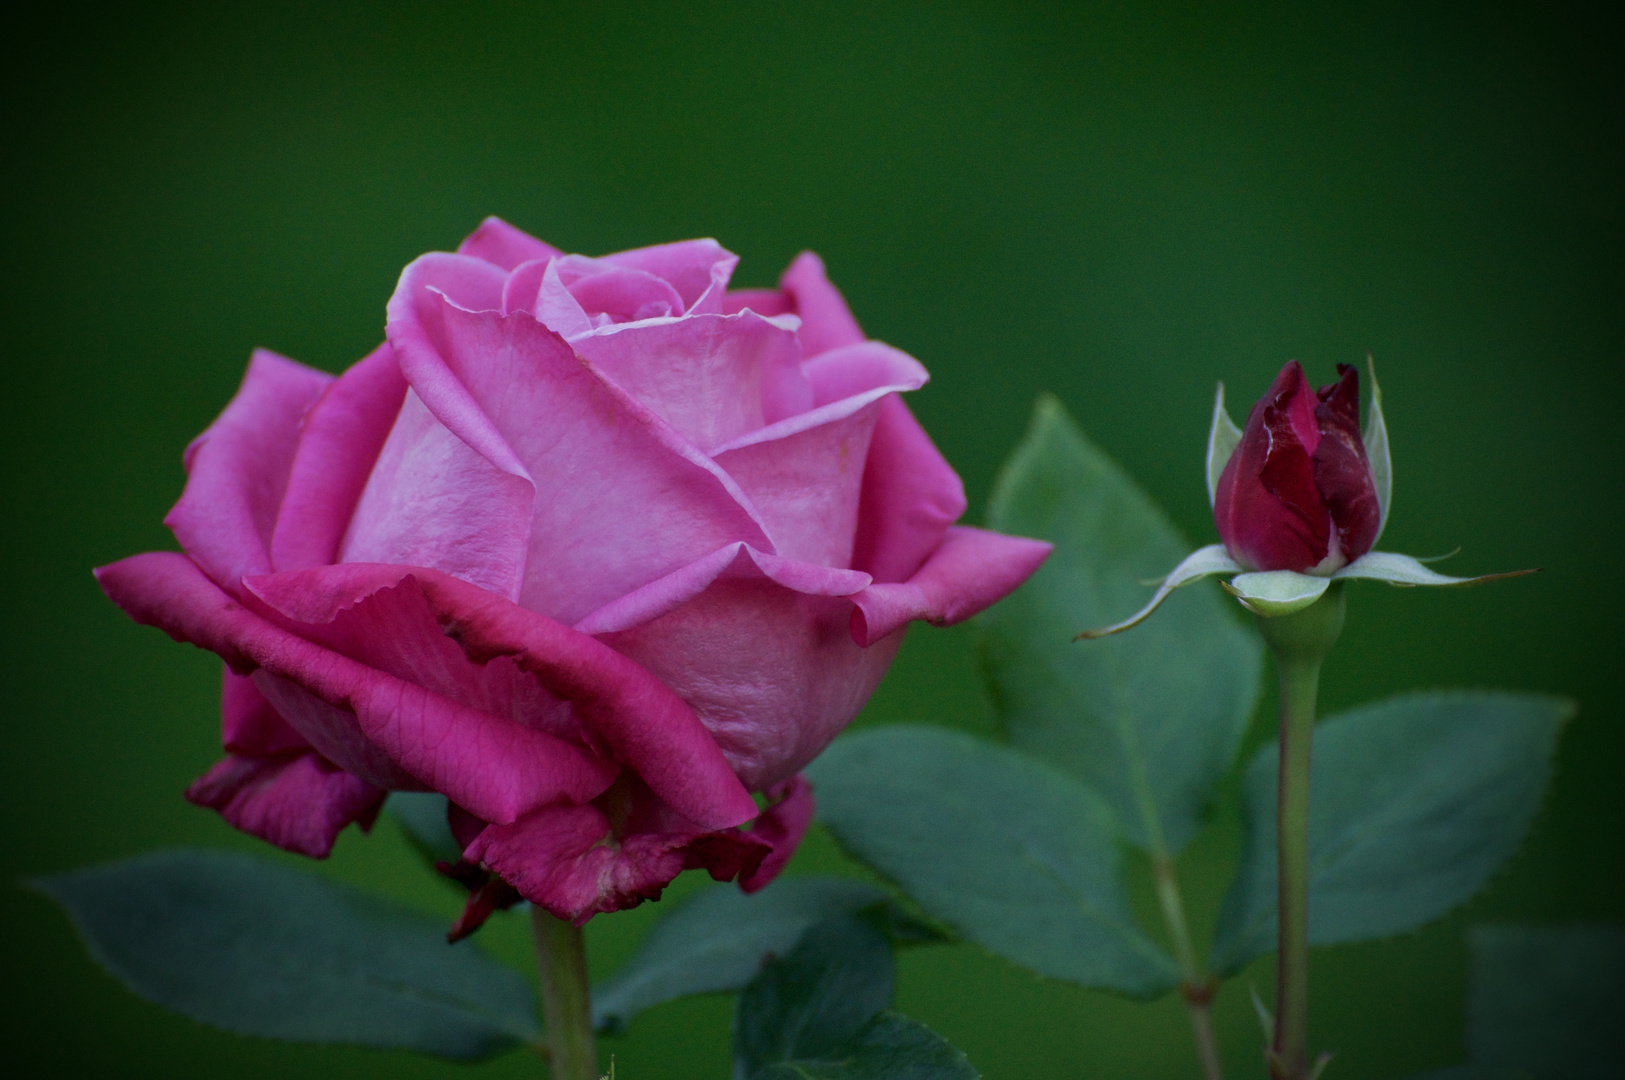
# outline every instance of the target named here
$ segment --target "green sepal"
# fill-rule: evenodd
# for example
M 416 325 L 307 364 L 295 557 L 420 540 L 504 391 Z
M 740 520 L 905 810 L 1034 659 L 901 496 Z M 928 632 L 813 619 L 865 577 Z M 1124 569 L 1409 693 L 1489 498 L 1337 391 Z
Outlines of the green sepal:
M 1429 569 L 1414 557 L 1396 553 L 1371 551 L 1330 575 L 1334 579 L 1363 579 L 1383 581 L 1398 587 L 1430 586 L 1463 587 L 1536 573 L 1536 568 L 1470 577 L 1453 577 L 1439 574 Z
M 1243 606 L 1257 615 L 1272 617 L 1282 616 L 1305 609 L 1320 599 L 1331 583 L 1331 578 L 1302 574 L 1290 571 L 1265 571 L 1239 574 L 1229 582 L 1222 583 L 1224 588 L 1238 599 Z
M 1141 609 L 1127 619 L 1107 627 L 1086 630 L 1076 635 L 1074 640 L 1097 639 L 1129 629 L 1148 618 L 1173 590 L 1190 583 L 1215 574 L 1240 572 L 1243 568 L 1231 558 L 1222 544 L 1213 544 L 1201 548 L 1190 554 L 1163 578 L 1149 602 Z
M 1215 505 L 1217 488 L 1222 473 L 1230 457 L 1241 440 L 1243 432 L 1228 415 L 1224 403 L 1224 385 L 1221 380 L 1217 387 L 1206 459 L 1206 482 L 1211 506 Z
M 1373 542 L 1380 537 L 1388 519 L 1392 495 L 1392 469 L 1388 433 L 1382 409 L 1382 398 L 1374 367 L 1374 360 L 1368 353 L 1368 369 L 1371 386 L 1370 393 L 1369 415 L 1363 436 L 1363 442 L 1379 508 L 1379 526 Z

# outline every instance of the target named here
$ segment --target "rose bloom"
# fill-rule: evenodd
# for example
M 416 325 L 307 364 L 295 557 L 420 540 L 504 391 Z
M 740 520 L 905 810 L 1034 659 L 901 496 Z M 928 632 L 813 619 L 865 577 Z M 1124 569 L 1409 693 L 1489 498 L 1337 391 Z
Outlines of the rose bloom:
M 1369 551 L 1380 529 L 1381 513 L 1374 480 L 1360 432 L 1358 372 L 1348 365 L 1338 365 L 1339 380 L 1315 391 L 1296 360 L 1285 365 L 1270 389 L 1252 409 L 1241 439 L 1223 469 L 1214 498 L 1216 528 L 1230 556 L 1248 570 L 1331 574 Z
M 187 488 L 167 520 L 185 552 L 140 554 L 97 571 L 106 593 L 134 618 L 224 658 L 223 759 L 186 793 L 237 827 L 285 848 L 322 858 L 348 823 L 371 824 L 389 790 L 446 794 L 468 877 L 499 884 L 576 923 L 653 897 L 685 867 L 759 889 L 785 865 L 812 817 L 813 795 L 799 773 L 857 714 L 889 666 L 910 619 L 953 624 L 1008 594 L 1038 567 L 1050 545 L 952 524 L 965 508 L 961 484 L 897 394 L 925 384 L 927 372 L 907 354 L 865 337 L 814 254 L 799 256 L 775 290 L 727 291 L 736 258 L 708 239 L 592 257 L 566 255 L 494 218 L 451 253 L 425 254 L 406 268 L 387 307 L 386 342 L 337 379 L 266 351 L 256 352 L 236 398 L 186 452 Z

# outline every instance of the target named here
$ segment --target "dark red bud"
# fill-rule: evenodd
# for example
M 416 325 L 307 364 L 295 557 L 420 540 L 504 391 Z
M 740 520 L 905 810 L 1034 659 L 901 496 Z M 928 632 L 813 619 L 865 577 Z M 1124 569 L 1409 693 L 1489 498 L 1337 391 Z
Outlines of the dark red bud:
M 1242 437 L 1221 474 L 1215 498 L 1215 520 L 1221 538 L 1231 556 L 1248 569 L 1328 573 L 1364 554 L 1375 540 L 1380 518 L 1375 489 L 1359 429 L 1358 373 L 1351 366 L 1339 365 L 1339 381 L 1317 391 L 1312 389 L 1298 362 L 1286 363 L 1271 388 L 1251 410 Z

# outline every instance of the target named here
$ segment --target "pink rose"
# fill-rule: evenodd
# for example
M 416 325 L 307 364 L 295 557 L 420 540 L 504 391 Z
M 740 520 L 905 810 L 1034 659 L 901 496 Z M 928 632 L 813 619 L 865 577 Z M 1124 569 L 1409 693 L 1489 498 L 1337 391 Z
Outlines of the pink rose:
M 775 291 L 726 292 L 736 258 L 708 239 L 590 258 L 566 254 L 490 218 L 453 254 L 429 253 L 407 266 L 387 309 L 387 342 L 337 379 L 267 352 L 256 353 L 235 399 L 187 451 L 188 486 L 167 520 L 186 553 L 145 553 L 97 571 L 105 591 L 134 618 L 224 657 L 223 759 L 187 795 L 271 843 L 321 858 L 350 821 L 369 825 L 389 790 L 444 792 L 466 857 L 559 916 L 579 921 L 653 897 L 685 867 L 758 889 L 787 862 L 813 813 L 810 789 L 798 774 L 858 712 L 888 667 L 910 619 L 955 623 L 1009 593 L 1038 567 L 1050 545 L 952 525 L 965 507 L 960 482 L 897 395 L 928 379 L 912 357 L 864 336 L 814 254 L 800 255 Z
M 1339 380 L 1315 391 L 1296 360 L 1285 365 L 1269 391 L 1252 409 L 1241 438 L 1225 465 L 1216 489 L 1214 507 L 1217 530 L 1231 558 L 1248 570 L 1331 574 L 1369 551 L 1380 530 L 1381 514 L 1375 483 L 1359 429 L 1358 371 L 1348 365 L 1338 365 Z

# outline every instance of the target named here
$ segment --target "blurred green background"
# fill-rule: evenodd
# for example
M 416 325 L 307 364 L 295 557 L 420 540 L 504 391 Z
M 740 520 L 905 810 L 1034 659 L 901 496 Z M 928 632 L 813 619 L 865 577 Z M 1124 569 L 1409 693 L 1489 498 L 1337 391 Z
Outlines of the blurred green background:
M 1052 390 L 1199 543 L 1212 540 L 1201 466 L 1214 380 L 1226 379 L 1239 416 L 1287 358 L 1303 359 L 1317 382 L 1374 351 L 1383 376 L 1398 482 L 1385 547 L 1427 556 L 1463 546 L 1449 573 L 1545 566 L 1540 576 L 1462 593 L 1358 587 L 1323 689 L 1328 710 L 1415 686 L 1482 685 L 1569 692 L 1582 703 L 1537 830 L 1507 870 L 1468 908 L 1408 939 L 1315 953 L 1313 1044 L 1338 1051 L 1331 1078 L 1385 1080 L 1461 1059 L 1466 923 L 1490 916 L 1559 921 L 1625 917 L 1619 632 L 1622 444 L 1617 373 L 1625 342 L 1621 25 L 1603 6 L 1351 5 L 1271 8 L 999 4 L 393 4 L 63 6 L 8 19 L 5 82 L 6 605 L 3 837 L 8 880 L 180 843 L 264 851 L 179 795 L 217 757 L 217 660 L 127 622 L 96 590 L 89 567 L 172 542 L 159 521 L 181 488 L 180 450 L 227 401 L 255 344 L 336 372 L 374 346 L 399 268 L 421 251 L 450 248 L 486 214 L 498 214 L 569 250 L 591 253 L 708 234 L 743 256 L 736 283 L 769 284 L 800 248 L 818 249 L 869 333 L 916 354 L 935 376 L 912 404 L 967 482 L 974 522 L 1039 390 Z M 5 1060 L 62 1075 L 458 1077 L 468 1068 L 389 1053 L 267 1044 L 216 1033 L 136 1000 L 90 962 L 60 913 L 37 895 L 4 886 Z M 1192 1077 L 1197 1066 L 1181 1012 L 1044 982 L 969 948 L 937 948 L 903 958 L 899 1006 L 959 1043 L 988 1077 Z M 860 723 L 920 720 L 991 732 L 967 629 L 917 629 Z M 728 1001 L 706 998 L 657 1008 L 611 1045 L 627 1080 L 727 1075 Z M 458 898 L 422 872 L 387 819 L 370 838 L 348 833 L 322 871 L 450 916 Z M 1210 919 L 1238 845 L 1231 788 L 1184 866 L 1196 907 Z M 1267 960 L 1219 997 L 1222 1046 L 1236 1077 L 1261 1074 L 1246 981 L 1270 990 Z M 594 967 L 611 970 L 658 907 L 592 923 Z M 507 917 L 483 934 L 489 948 L 524 966 L 523 920 Z M 858 872 L 815 834 L 795 872 Z M 541 1076 L 540 1063 L 520 1053 L 481 1068 L 493 1076 Z M 1268 738 L 1268 699 L 1251 740 Z

